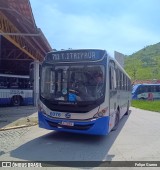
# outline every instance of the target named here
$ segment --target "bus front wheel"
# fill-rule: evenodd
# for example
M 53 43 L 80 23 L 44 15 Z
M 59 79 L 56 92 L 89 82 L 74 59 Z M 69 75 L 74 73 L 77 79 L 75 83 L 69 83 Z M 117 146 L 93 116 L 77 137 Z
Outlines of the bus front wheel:
M 12 105 L 15 106 L 20 106 L 21 104 L 21 97 L 17 95 L 15 96 L 13 96 L 12 99 Z

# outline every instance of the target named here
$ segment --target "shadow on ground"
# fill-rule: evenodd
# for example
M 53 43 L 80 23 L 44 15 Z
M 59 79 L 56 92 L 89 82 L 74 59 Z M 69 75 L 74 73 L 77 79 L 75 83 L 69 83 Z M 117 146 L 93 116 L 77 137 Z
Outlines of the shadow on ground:
M 49 163 L 56 166 L 65 166 L 64 162 L 55 162 L 58 161 L 100 161 L 104 160 L 111 161 L 112 159 L 115 155 L 109 155 L 108 153 L 125 124 L 129 116 L 124 116 L 121 120 L 118 127 L 116 131 L 112 131 L 108 136 L 95 136 L 78 134 L 59 132 L 51 132 L 43 136 L 34 139 L 22 145 L 18 148 L 12 151 L 11 154 L 12 157 L 17 158 L 22 160 L 37 161 L 54 161 Z M 102 162 L 97 162 L 97 163 L 99 167 Z M 71 164 L 74 162 L 70 162 Z

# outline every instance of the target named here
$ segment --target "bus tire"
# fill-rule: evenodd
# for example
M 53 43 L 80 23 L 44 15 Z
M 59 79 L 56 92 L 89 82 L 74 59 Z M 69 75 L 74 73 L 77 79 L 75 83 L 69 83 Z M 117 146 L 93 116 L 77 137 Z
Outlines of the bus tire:
M 118 127 L 119 122 L 120 118 L 120 111 L 118 109 L 116 113 L 115 124 L 112 130 L 115 131 Z
M 126 111 L 125 115 L 129 115 L 129 100 L 127 106 L 127 111 Z
M 14 97 L 13 95 L 11 102 L 13 106 L 20 106 L 22 101 L 22 100 L 21 96 L 17 95 L 15 95 Z

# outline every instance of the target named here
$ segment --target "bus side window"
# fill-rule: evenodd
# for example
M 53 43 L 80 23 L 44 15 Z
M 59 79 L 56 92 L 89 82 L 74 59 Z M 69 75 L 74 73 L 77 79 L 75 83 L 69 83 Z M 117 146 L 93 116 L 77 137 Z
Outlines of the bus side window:
M 124 90 L 126 90 L 126 76 L 124 74 Z
M 151 86 L 151 92 L 154 92 L 154 86 Z
M 125 75 L 123 73 L 123 90 L 125 90 Z
M 18 84 L 20 89 L 21 88 L 24 89 L 25 87 L 25 83 L 23 78 L 19 78 Z
M 148 86 L 148 92 L 151 92 L 151 86 Z
M 8 84 L 10 88 L 18 88 L 18 79 L 14 77 L 9 77 L 8 80 L 9 84 Z
M 156 86 L 156 92 L 160 92 L 160 86 Z
M 113 80 L 114 90 L 118 89 L 117 88 L 117 78 L 115 68 L 113 72 L 114 73 L 113 76 Z
M 126 91 L 129 91 L 128 86 L 128 81 L 129 81 L 127 77 L 126 78 Z
M 144 86 L 144 88 L 143 93 L 149 92 L 148 91 L 147 86 Z
M 112 76 L 111 71 L 111 67 L 109 67 L 109 78 L 110 82 L 109 80 L 110 90 L 112 89 Z
M 156 86 L 154 86 L 154 92 L 156 92 Z
M 120 90 L 120 71 L 121 70 L 117 69 L 117 77 L 116 75 L 117 79 L 117 89 Z
M 127 92 L 128 88 L 127 84 L 128 84 L 127 78 L 126 76 L 126 82 L 125 80 L 126 83 L 126 87 L 125 89 Z
M 11 78 L 9 76 L 7 79 L 7 88 L 10 88 L 11 86 Z
M 145 86 L 142 86 L 141 89 L 141 93 L 144 93 L 145 91 Z
M 138 89 L 137 94 L 141 94 L 141 90 L 142 92 L 141 87 L 141 86 L 137 89 L 137 91 Z
M 0 88 L 7 88 L 6 78 L 4 77 L 0 77 Z
M 116 80 L 116 74 L 115 67 L 113 61 L 110 61 L 109 73 L 110 85 L 110 90 L 115 90 L 116 88 L 116 83 L 117 85 Z
M 123 73 L 121 71 L 121 90 L 123 90 Z

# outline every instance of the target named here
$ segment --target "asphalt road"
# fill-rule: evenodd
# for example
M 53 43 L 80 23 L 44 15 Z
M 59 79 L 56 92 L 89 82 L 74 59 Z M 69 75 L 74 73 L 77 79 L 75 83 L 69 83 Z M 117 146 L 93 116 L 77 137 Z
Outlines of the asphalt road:
M 153 112 L 141 110 L 140 109 L 130 108 L 131 112 L 129 116 L 125 116 L 120 120 L 119 126 L 117 130 L 112 132 L 107 136 L 93 136 L 77 134 L 58 132 L 50 131 L 43 129 L 38 128 L 38 126 L 16 129 L 4 131 L 0 131 L 0 161 L 7 161 L 25 160 L 34 161 L 100 161 L 104 160 L 113 161 L 160 161 L 160 113 Z

